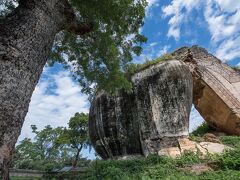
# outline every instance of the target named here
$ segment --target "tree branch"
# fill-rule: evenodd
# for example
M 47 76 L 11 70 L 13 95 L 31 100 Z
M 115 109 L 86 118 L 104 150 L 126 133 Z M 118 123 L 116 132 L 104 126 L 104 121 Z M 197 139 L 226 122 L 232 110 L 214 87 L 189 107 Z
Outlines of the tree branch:
M 70 25 L 67 30 L 74 33 L 78 35 L 83 35 L 92 31 L 93 29 L 93 24 L 91 23 L 80 22 L 75 19 Z

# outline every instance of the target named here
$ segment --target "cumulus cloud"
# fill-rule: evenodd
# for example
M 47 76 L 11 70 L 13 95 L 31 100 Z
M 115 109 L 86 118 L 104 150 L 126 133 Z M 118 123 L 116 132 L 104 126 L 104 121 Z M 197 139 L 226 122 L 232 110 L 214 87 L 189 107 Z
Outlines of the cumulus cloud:
M 219 46 L 216 51 L 216 56 L 223 60 L 224 61 L 226 61 L 234 59 L 240 57 L 240 45 L 239 47 L 240 41 L 240 37 L 233 37 L 228 39 L 227 39 L 222 42 Z
M 32 135 L 30 125 L 34 124 L 40 129 L 44 128 L 46 125 L 50 125 L 54 127 L 62 126 L 66 126 L 70 118 L 77 112 L 83 112 L 87 113 L 88 111 L 89 103 L 87 97 L 80 92 L 81 90 L 78 84 L 73 81 L 69 72 L 63 70 L 58 72 L 59 73 L 52 74 L 49 72 L 49 68 L 45 68 L 42 77 L 40 81 L 36 87 L 32 97 L 28 113 L 25 120 L 19 140 L 21 140 L 26 137 L 32 138 L 33 134 Z
M 204 1 L 196 0 L 187 0 L 189 1 L 181 0 L 173 0 L 168 6 L 164 6 L 162 10 L 165 18 L 170 17 L 168 24 L 169 24 L 168 37 L 172 37 L 179 41 L 181 30 L 181 25 L 188 20 L 191 15 L 190 13 L 194 10 L 202 10 L 204 15 L 204 19 L 208 25 L 208 29 L 211 35 L 212 44 L 215 48 L 216 52 L 216 56 L 224 61 L 228 61 L 238 57 L 240 57 L 240 48 L 236 47 L 239 43 L 240 27 L 240 1 L 232 0 L 208 0 Z
M 224 61 L 228 61 L 238 57 L 240 57 L 240 49 L 238 46 L 240 39 L 240 1 L 236 1 L 228 0 L 230 1 L 216 0 L 208 0 L 207 3 L 204 15 L 207 22 L 209 26 L 209 30 L 212 36 L 212 38 L 213 42 L 216 47 L 216 56 Z
M 193 10 L 199 6 L 200 2 L 200 0 L 173 0 L 170 5 L 163 7 L 162 12 L 163 10 L 163 15 L 165 18 L 170 16 L 170 19 L 168 23 L 169 25 L 169 30 L 167 36 L 175 38 L 177 40 L 179 40 L 180 36 L 180 27 L 182 23 L 182 22 L 186 20 L 188 16 L 192 11 Z

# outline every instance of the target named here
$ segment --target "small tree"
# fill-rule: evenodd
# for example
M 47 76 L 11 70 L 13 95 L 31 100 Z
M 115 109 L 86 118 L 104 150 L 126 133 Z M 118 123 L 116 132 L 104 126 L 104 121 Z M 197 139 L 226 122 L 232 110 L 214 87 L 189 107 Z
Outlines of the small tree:
M 63 134 L 59 137 L 58 142 L 60 144 L 67 145 L 71 147 L 71 148 L 75 150 L 75 157 L 72 163 L 72 166 L 75 167 L 77 166 L 77 163 L 79 159 L 81 150 L 90 146 L 90 143 L 88 135 L 88 114 L 80 113 L 76 113 L 74 117 L 71 118 L 68 124 L 69 125 L 68 129 L 66 128 L 64 129 Z

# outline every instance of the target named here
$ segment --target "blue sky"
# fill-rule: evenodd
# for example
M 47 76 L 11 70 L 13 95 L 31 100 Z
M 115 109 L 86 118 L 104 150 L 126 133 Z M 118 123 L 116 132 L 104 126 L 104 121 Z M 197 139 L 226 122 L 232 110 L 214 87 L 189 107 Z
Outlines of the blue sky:
M 148 42 L 143 46 L 144 50 L 142 56 L 134 58 L 134 62 L 142 63 L 147 59 L 153 59 L 183 46 L 199 45 L 205 48 L 224 62 L 233 65 L 240 65 L 240 0 L 148 0 L 149 4 L 148 8 L 146 9 L 147 15 L 145 19 L 145 25 L 141 28 L 141 32 L 148 38 Z M 51 68 L 45 67 L 41 78 L 35 90 L 31 101 L 29 110 L 19 140 L 28 137 L 33 138 L 30 127 L 31 124 L 35 124 L 40 129 L 49 124 L 54 127 L 61 126 L 66 126 L 69 119 L 77 112 L 88 112 L 89 104 L 87 96 L 80 93 L 81 87 L 71 78 L 71 74 L 65 70 L 58 64 Z M 203 122 L 202 118 L 193 107 L 191 114 L 190 129 L 193 129 Z M 93 159 L 94 153 L 89 154 L 86 149 L 83 155 Z

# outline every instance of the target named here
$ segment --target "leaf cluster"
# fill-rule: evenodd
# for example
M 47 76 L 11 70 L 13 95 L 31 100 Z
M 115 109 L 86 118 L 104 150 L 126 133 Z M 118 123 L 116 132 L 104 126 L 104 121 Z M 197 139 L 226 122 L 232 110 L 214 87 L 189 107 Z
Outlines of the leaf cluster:
M 50 65 L 57 61 L 63 63 L 74 72 L 78 81 L 83 88 L 83 92 L 88 93 L 93 92 L 96 84 L 99 89 L 103 89 L 111 93 L 112 93 L 121 88 L 131 89 L 131 85 L 124 76 L 123 68 L 133 59 L 133 54 L 140 55 L 142 50 L 141 44 L 146 42 L 147 40 L 144 36 L 139 33 L 139 29 L 143 25 L 143 21 L 145 16 L 145 8 L 147 4 L 146 0 L 113 0 L 95 1 L 83 0 L 81 1 L 75 0 L 70 1 L 76 12 L 78 19 L 82 22 L 88 22 L 93 24 L 93 29 L 91 32 L 81 36 L 65 31 L 58 34 L 53 48 L 53 52 L 49 61 Z

